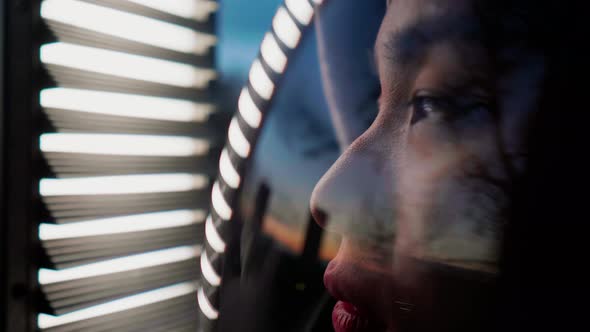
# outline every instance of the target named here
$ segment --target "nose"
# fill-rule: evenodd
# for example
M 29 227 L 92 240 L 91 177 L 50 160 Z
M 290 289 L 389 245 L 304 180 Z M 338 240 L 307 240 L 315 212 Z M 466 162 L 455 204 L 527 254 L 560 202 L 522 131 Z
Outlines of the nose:
M 312 215 L 317 223 L 325 229 L 342 234 L 368 235 L 377 232 L 387 232 L 392 219 L 393 181 L 390 159 L 390 148 L 374 141 L 370 132 L 366 132 L 351 145 L 318 182 L 312 194 L 310 205 Z
M 326 227 L 327 223 L 327 215 L 325 211 L 321 209 L 318 205 L 313 203 L 316 201 L 313 197 L 315 196 L 312 196 L 310 207 L 311 213 L 313 218 L 318 225 L 324 228 Z M 315 193 L 315 188 L 314 191 Z

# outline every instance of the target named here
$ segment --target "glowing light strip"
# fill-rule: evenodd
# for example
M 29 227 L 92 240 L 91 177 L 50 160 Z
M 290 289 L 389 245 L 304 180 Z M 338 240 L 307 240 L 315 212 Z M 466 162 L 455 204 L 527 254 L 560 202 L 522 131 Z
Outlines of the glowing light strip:
M 240 128 L 236 118 L 231 121 L 228 131 L 228 141 L 233 150 L 242 158 L 247 158 L 250 152 L 250 144 L 242 132 Z
M 205 252 L 201 254 L 200 264 L 202 273 L 205 278 L 211 285 L 216 287 L 220 285 L 221 281 L 221 277 L 216 273 L 211 264 L 207 256 L 206 252 Z
M 177 16 L 189 19 L 196 19 L 200 21 L 206 20 L 212 12 L 215 12 L 218 8 L 218 4 L 213 1 L 179 0 L 126 0 L 138 4 L 171 14 Z
M 44 241 L 72 238 L 136 232 L 185 226 L 201 223 L 204 219 L 204 211 L 200 210 L 177 210 L 171 211 L 141 214 L 119 217 L 99 219 L 88 221 L 71 223 L 60 225 L 42 223 L 39 227 L 39 238 Z
M 300 24 L 305 25 L 309 25 L 313 16 L 313 9 L 308 1 L 302 0 L 285 0 L 285 4 L 288 9 L 299 22 Z
M 174 174 L 162 174 L 115 176 L 55 179 L 42 179 L 39 183 L 39 191 L 42 196 L 83 195 L 123 194 L 146 193 L 169 192 L 178 192 L 187 191 L 204 188 L 208 182 L 207 177 L 200 175 L 178 173 Z
M 38 272 L 38 279 L 40 284 L 45 285 L 67 281 L 100 276 L 161 265 L 188 260 L 197 257 L 201 254 L 201 248 L 198 246 L 183 246 L 170 249 L 166 249 L 119 258 L 109 260 L 61 270 L 40 269 Z
M 44 314 L 38 315 L 37 324 L 39 329 L 46 329 L 75 322 L 124 311 L 164 301 L 179 297 L 193 293 L 197 290 L 197 282 L 185 282 L 138 294 L 73 312 L 63 315 L 55 316 Z
M 287 46 L 292 49 L 296 47 L 301 37 L 301 32 L 284 7 L 280 7 L 277 11 L 272 24 L 274 30 L 279 39 Z
M 57 65 L 127 78 L 189 88 L 203 87 L 216 77 L 215 71 L 210 69 L 200 69 L 189 65 L 142 56 L 78 45 L 58 42 L 43 45 L 40 50 L 40 58 L 43 63 Z
M 186 122 L 204 122 L 214 110 L 214 106 L 210 104 L 200 104 L 177 99 L 118 93 L 65 88 L 51 88 L 42 90 L 40 94 L 40 104 L 45 108 L 63 109 L 80 112 L 159 120 Z
M 285 7 L 281 6 L 273 18 L 272 27 L 274 34 L 267 33 L 261 45 L 261 57 L 273 72 L 280 75 L 284 72 L 288 59 L 277 42 L 277 39 L 286 46 L 293 50 L 299 44 L 302 34 L 298 26 L 294 21 L 291 15 L 303 26 L 310 25 L 315 10 L 307 0 L 286 0 Z M 259 59 L 255 59 L 249 73 L 249 81 L 254 91 L 263 99 L 270 100 L 274 94 L 275 85 L 266 71 Z M 241 91 L 238 103 L 238 111 L 243 121 L 247 123 L 252 129 L 258 129 L 262 120 L 262 113 L 252 99 L 248 86 Z M 238 156 L 246 159 L 251 151 L 251 145 L 239 125 L 238 120 L 235 116 L 230 123 L 228 134 L 228 143 Z M 222 221 L 231 219 L 231 207 L 225 199 L 217 182 L 213 185 L 212 196 L 212 207 L 219 215 Z M 205 228 L 206 242 L 218 253 L 222 253 L 225 249 L 225 244 L 216 229 L 211 216 L 207 217 Z M 212 305 L 201 287 L 198 292 L 198 298 L 199 306 L 204 315 L 211 320 L 217 320 L 219 313 Z M 223 150 L 220 160 L 220 175 L 228 185 L 233 188 L 232 179 L 235 168 Z M 206 254 L 201 257 L 202 276 L 215 288 L 221 280 L 211 265 Z M 314 5 L 321 4 L 321 0 L 314 0 Z M 239 181 L 234 184 L 239 187 Z M 235 174 L 238 178 L 241 174 Z
M 287 62 L 287 57 L 280 48 L 276 41 L 274 37 L 271 33 L 267 33 L 265 36 L 261 45 L 261 53 L 262 57 L 269 66 L 278 74 L 280 74 L 284 72 Z
M 207 241 L 212 248 L 218 253 L 222 253 L 225 251 L 226 245 L 213 224 L 212 216 L 208 216 L 208 217 L 205 223 L 205 233 Z
M 230 220 L 233 212 L 229 204 L 225 200 L 217 182 L 215 182 L 212 189 L 212 205 L 215 210 L 220 217 L 225 220 Z
M 272 95 L 274 91 L 274 84 L 263 69 L 262 65 L 257 58 L 252 65 L 249 75 L 250 81 L 255 91 L 264 99 L 269 100 Z
M 215 36 L 203 34 L 187 28 L 146 17 L 88 3 L 72 0 L 44 0 L 41 5 L 41 16 L 46 19 L 62 22 L 70 25 L 129 40 L 186 53 L 194 53 L 201 54 L 207 51 L 216 41 Z
M 227 185 L 234 189 L 237 189 L 239 185 L 241 180 L 240 176 L 234 167 L 229 157 L 227 150 L 223 148 L 221 155 L 219 163 L 219 171 L 221 176 Z
M 262 119 L 262 113 L 255 104 L 250 95 L 248 88 L 243 88 L 240 95 L 238 102 L 238 110 L 244 120 L 251 128 L 255 129 L 259 127 Z
M 39 141 L 41 151 L 46 152 L 77 153 L 109 155 L 148 156 L 161 156 L 176 157 L 202 155 L 207 153 L 210 147 L 208 141 L 178 136 L 133 135 L 111 134 L 85 134 L 63 133 L 41 134 Z
M 198 291 L 198 303 L 202 313 L 209 319 L 211 320 L 215 320 L 219 317 L 219 312 L 213 308 L 213 307 L 205 295 L 202 287 L 200 287 Z

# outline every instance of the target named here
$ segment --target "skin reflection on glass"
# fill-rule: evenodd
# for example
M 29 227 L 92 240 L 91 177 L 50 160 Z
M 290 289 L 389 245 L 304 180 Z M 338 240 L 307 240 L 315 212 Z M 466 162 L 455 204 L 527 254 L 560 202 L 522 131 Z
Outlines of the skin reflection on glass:
M 482 14 L 487 1 L 465 0 L 394 0 L 389 4 L 375 43 L 375 60 L 381 88 L 378 115 L 370 127 L 351 144 L 316 186 L 311 201 L 312 214 L 321 226 L 343 237 L 338 254 L 326 270 L 324 281 L 329 292 L 339 301 L 334 310 L 333 321 L 336 332 L 379 331 L 442 331 L 485 330 L 491 326 L 495 287 L 501 243 L 512 184 L 522 172 L 526 154 L 523 141 L 528 118 L 534 110 L 537 88 L 543 75 L 543 59 L 522 43 L 500 42 L 494 33 L 500 24 Z

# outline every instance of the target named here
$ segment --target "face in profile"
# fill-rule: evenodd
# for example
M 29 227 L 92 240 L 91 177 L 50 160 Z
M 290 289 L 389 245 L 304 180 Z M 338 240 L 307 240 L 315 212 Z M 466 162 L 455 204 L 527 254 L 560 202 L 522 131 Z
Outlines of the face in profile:
M 486 19 L 479 5 L 486 1 L 464 0 L 395 0 L 389 5 L 375 43 L 375 60 L 381 86 L 378 115 L 370 127 L 349 146 L 316 186 L 311 201 L 312 214 L 321 226 L 342 236 L 341 248 L 326 270 L 324 282 L 329 292 L 339 301 L 334 309 L 333 321 L 336 332 L 377 331 L 436 331 L 486 330 L 493 320 L 495 286 L 499 270 L 499 260 L 513 182 L 521 175 L 527 154 L 524 143 L 528 119 L 534 111 L 539 83 L 543 75 L 543 59 L 521 43 L 499 42 L 494 33 L 504 18 Z

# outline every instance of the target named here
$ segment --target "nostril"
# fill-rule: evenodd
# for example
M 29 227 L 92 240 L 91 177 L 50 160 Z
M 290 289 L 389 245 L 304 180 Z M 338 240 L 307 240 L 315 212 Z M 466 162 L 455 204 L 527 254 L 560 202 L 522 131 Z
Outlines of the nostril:
M 320 226 L 324 228 L 326 227 L 327 223 L 328 216 L 326 212 L 323 210 L 317 207 L 312 206 L 311 211 L 311 213 L 316 223 Z

